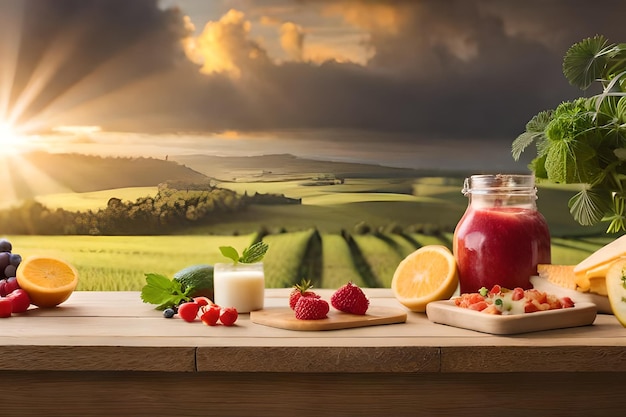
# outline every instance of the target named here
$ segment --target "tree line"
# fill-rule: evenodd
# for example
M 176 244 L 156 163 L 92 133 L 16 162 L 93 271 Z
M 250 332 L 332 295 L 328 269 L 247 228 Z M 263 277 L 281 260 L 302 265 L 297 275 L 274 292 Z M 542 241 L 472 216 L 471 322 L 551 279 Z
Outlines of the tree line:
M 240 195 L 233 191 L 206 184 L 191 184 L 179 182 L 159 183 L 157 195 L 138 198 L 134 201 L 123 201 L 117 197 L 110 198 L 105 208 L 85 211 L 69 211 L 62 208 L 51 209 L 34 200 L 25 201 L 20 205 L 0 211 L 0 229 L 5 234 L 64 235 L 153 235 L 166 234 L 187 227 L 217 222 L 226 214 L 245 210 L 249 204 L 299 204 L 300 200 L 288 198 L 282 195 Z

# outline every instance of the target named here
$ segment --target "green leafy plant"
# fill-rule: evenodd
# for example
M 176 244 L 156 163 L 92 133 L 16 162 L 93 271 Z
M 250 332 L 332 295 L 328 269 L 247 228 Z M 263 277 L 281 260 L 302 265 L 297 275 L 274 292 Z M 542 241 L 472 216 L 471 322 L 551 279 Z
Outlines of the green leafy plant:
M 183 284 L 176 280 L 172 280 L 160 274 L 149 273 L 145 274 L 146 278 L 146 285 L 142 288 L 140 296 L 143 302 L 156 305 L 155 309 L 162 310 L 175 306 L 185 301 L 192 301 L 189 292 L 194 289 L 190 287 L 186 290 L 183 289 Z
M 222 254 L 226 257 L 232 260 L 235 265 L 238 263 L 245 263 L 247 264 L 259 262 L 263 259 L 269 247 L 269 245 L 263 241 L 259 241 L 244 249 L 243 254 L 242 252 L 241 257 L 238 252 L 234 247 L 230 246 L 220 246 L 219 248 Z
M 533 117 L 526 125 L 525 131 L 514 140 L 512 146 L 512 156 L 517 161 L 525 149 L 532 144 L 536 145 L 537 155 L 529 165 L 538 180 L 564 184 L 580 184 L 580 189 L 568 202 L 570 213 L 579 224 L 590 226 L 603 221 L 609 223 L 607 233 L 626 231 L 626 43 L 613 44 L 600 35 L 582 40 L 570 47 L 563 59 L 563 72 L 569 83 L 585 91 L 594 84 L 601 88 L 598 94 L 563 102 L 554 109 L 542 111 Z

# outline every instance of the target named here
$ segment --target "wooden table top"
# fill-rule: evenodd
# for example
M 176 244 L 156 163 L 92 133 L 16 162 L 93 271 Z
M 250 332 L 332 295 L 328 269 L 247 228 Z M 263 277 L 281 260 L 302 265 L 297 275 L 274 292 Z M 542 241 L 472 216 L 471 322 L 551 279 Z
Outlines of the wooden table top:
M 432 323 L 425 314 L 408 312 L 407 323 L 328 331 L 292 331 L 260 325 L 250 321 L 249 315 L 241 315 L 235 327 L 205 326 L 199 321 L 188 323 L 178 319 L 166 319 L 150 305 L 142 303 L 138 292 L 75 292 L 67 302 L 55 309 L 31 309 L 25 313 L 0 320 L 0 348 L 3 353 L 0 370 L 164 371 L 169 372 L 331 372 L 426 373 L 478 372 L 626 372 L 626 331 L 612 315 L 597 315 L 594 325 L 505 336 L 498 336 Z M 372 305 L 402 308 L 388 289 L 365 289 Z M 289 289 L 267 289 L 266 294 L 266 307 L 286 306 Z M 331 290 L 318 290 L 325 299 L 330 299 Z

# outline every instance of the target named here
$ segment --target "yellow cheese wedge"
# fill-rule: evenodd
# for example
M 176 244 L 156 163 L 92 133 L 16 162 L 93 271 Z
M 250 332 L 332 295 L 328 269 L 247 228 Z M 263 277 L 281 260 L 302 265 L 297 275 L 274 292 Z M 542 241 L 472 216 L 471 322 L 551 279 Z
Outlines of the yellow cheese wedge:
M 583 272 L 575 274 L 575 280 L 576 286 L 578 291 L 584 292 L 588 292 L 590 289 L 591 284 L 589 280 L 586 275 L 586 271 L 583 271 Z
M 589 292 L 596 293 L 600 295 L 607 295 L 606 282 L 606 276 L 612 264 L 623 258 L 622 256 L 617 259 L 607 262 L 589 270 L 587 270 L 585 274 L 586 280 L 589 284 Z
M 607 263 L 613 261 L 622 256 L 626 256 L 626 235 L 624 235 L 600 248 L 586 258 L 574 267 L 574 273 L 578 275 L 579 274 L 595 268 Z
M 595 267 L 591 269 L 586 270 L 585 273 L 586 276 L 589 280 L 600 277 L 604 279 L 611 265 L 617 260 L 622 257 L 606 262 Z
M 608 295 L 605 275 L 600 277 L 594 277 L 589 280 L 590 285 L 589 292 L 604 296 Z

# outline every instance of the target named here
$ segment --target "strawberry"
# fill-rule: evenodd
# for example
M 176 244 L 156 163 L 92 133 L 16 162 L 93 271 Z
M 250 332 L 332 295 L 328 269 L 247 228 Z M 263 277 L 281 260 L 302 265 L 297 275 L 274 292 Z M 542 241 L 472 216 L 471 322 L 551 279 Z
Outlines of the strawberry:
M 206 325 L 211 326 L 216 326 L 220 317 L 220 313 L 221 309 L 218 305 L 212 304 L 201 308 L 203 312 L 200 318 L 202 322 Z
M 318 297 L 310 297 L 300 297 L 295 306 L 294 310 L 296 319 L 305 320 L 314 320 L 326 318 L 330 308 L 328 302 Z
M 237 308 L 231 307 L 221 308 L 221 312 L 219 318 L 219 319 L 225 327 L 226 326 L 232 326 L 236 321 L 238 317 L 238 313 L 236 309 Z
M 348 313 L 360 315 L 364 315 L 369 307 L 369 301 L 361 288 L 349 281 L 348 283 L 339 288 L 331 297 L 331 305 L 338 310 Z
M 289 304 L 291 309 L 294 310 L 297 302 L 301 297 L 309 297 L 320 298 L 320 296 L 314 292 L 309 290 L 312 288 L 311 281 L 309 280 L 302 279 L 301 283 L 294 285 L 293 289 L 289 297 Z
M 181 304 L 178 308 L 178 315 L 184 320 L 188 322 L 193 322 L 196 318 L 200 308 L 199 304 L 195 302 L 188 302 Z

